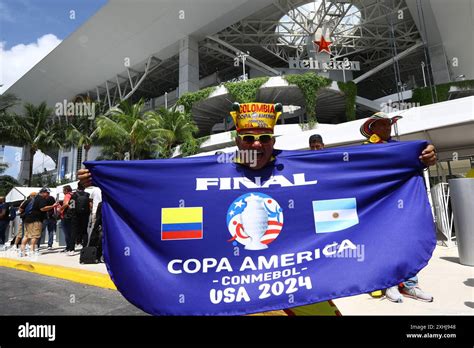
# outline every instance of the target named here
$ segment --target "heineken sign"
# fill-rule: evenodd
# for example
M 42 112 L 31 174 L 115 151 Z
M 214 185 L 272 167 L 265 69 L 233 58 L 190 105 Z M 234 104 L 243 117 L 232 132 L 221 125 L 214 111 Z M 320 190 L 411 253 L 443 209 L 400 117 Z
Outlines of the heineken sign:
M 330 46 L 332 46 L 332 42 L 325 40 L 324 36 L 323 34 L 319 40 L 310 40 L 314 46 L 315 50 L 308 49 L 310 55 L 315 52 L 314 58 L 312 57 L 302 60 L 295 58 L 289 58 L 289 69 L 316 70 L 345 70 L 360 71 L 360 62 L 356 61 L 350 61 L 346 58 L 340 61 L 338 61 L 331 57 L 331 51 Z
M 319 70 L 349 70 L 360 71 L 360 62 L 356 61 L 349 61 L 347 58 L 341 61 L 337 61 L 332 59 L 327 62 L 323 62 L 310 58 L 311 59 L 300 60 L 293 58 L 289 58 L 289 68 L 292 69 L 304 69 L 304 70 L 308 69 Z

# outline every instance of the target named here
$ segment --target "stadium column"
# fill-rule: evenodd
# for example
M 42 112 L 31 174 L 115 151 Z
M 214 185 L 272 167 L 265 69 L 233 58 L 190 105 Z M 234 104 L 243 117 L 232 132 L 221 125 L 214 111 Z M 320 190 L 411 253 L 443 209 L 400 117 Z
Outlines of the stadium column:
M 416 25 L 421 36 L 426 43 L 429 54 L 432 75 L 435 84 L 439 84 L 446 83 L 451 81 L 449 69 L 449 63 L 447 60 L 447 53 L 445 50 L 438 22 L 436 17 L 434 14 L 431 3 L 427 1 L 421 1 L 418 6 L 418 0 L 406 0 L 407 6 Z M 444 21 L 449 21 L 453 19 L 441 19 Z
M 195 91 L 199 89 L 199 64 L 198 41 L 191 37 L 188 36 L 181 40 L 180 39 L 179 54 L 179 96 L 180 96 L 187 92 L 191 92 Z

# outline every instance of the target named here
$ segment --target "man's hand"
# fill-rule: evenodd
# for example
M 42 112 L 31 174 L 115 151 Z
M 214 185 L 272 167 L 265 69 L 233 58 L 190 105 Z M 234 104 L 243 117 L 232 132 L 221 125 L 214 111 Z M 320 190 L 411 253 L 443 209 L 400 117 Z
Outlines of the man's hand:
M 92 186 L 92 176 L 88 169 L 79 169 L 77 172 L 77 177 L 82 184 L 86 187 Z
M 420 161 L 427 166 L 431 166 L 435 164 L 437 160 L 435 148 L 433 145 L 429 144 L 422 152 L 420 156 L 419 157 Z

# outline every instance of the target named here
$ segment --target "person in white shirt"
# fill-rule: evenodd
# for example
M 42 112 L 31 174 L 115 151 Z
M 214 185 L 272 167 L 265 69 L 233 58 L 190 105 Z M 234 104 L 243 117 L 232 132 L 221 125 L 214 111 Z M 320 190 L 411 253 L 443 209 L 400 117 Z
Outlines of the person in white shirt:
M 94 187 L 93 189 L 90 197 L 92 201 L 92 215 L 90 221 L 90 226 L 92 229 L 95 224 L 97 209 L 100 202 L 102 202 L 102 198 L 101 191 L 98 187 Z

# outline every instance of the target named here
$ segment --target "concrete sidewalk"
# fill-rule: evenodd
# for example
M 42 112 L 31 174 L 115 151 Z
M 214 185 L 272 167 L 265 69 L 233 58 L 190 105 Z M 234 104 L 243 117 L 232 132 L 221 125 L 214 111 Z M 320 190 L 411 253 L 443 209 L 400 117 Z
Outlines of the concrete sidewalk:
M 474 267 L 463 266 L 459 262 L 458 252 L 456 247 L 449 248 L 437 245 L 429 264 L 419 273 L 420 287 L 434 296 L 434 302 L 427 303 L 404 297 L 404 303 L 394 303 L 384 298 L 375 299 L 365 294 L 333 300 L 342 315 L 474 315 Z M 56 247 L 51 251 L 43 248 L 39 257 L 33 258 L 19 258 L 13 250 L 0 253 L 0 266 L 10 267 L 70 280 L 86 284 L 109 288 L 114 288 L 106 269 L 105 263 L 85 265 L 79 263 L 79 250 L 73 257 L 60 252 L 63 247 Z
M 53 245 L 53 249 L 48 251 L 44 245 L 40 249 L 40 255 L 37 257 L 24 257 L 20 258 L 14 249 L 9 249 L 6 251 L 0 251 L 0 258 L 7 258 L 17 260 L 32 262 L 38 262 L 53 265 L 59 265 L 65 267 L 70 267 L 82 270 L 97 272 L 108 274 L 104 263 L 94 264 L 79 264 L 80 249 L 77 249 L 73 256 L 69 256 L 61 251 L 65 248 Z
M 0 252 L 0 267 L 5 267 L 48 276 L 83 284 L 115 290 L 117 289 L 109 276 L 104 263 L 94 264 L 79 264 L 80 250 L 76 251 L 74 255 L 70 256 L 65 253 L 61 252 L 64 248 L 57 246 L 50 250 L 48 250 L 44 247 L 40 249 L 40 256 L 19 257 L 17 250 L 13 248 Z
M 418 274 L 420 288 L 434 296 L 434 301 L 430 303 L 420 301 L 405 297 L 403 303 L 393 303 L 384 297 L 376 299 L 366 294 L 332 300 L 343 315 L 474 315 L 474 267 L 460 265 L 457 247 L 450 248 L 438 245 L 435 249 L 429 264 Z

